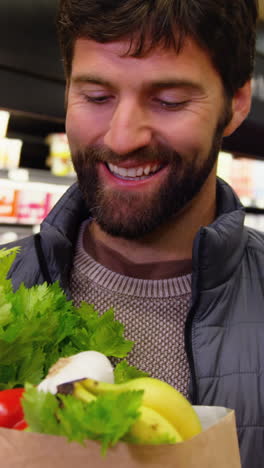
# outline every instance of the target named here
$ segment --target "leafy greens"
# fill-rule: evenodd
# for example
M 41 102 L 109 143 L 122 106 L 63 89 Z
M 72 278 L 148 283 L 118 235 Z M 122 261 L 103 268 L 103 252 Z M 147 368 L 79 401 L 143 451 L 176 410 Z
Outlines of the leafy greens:
M 71 395 L 61 395 L 55 396 L 49 393 L 41 392 L 31 385 L 27 384 L 25 393 L 23 399 L 23 408 L 25 416 L 30 428 L 30 432 L 37 432 L 48 434 L 65 436 L 70 441 L 75 441 L 83 444 L 87 439 L 101 441 L 102 454 L 106 452 L 107 448 L 112 446 L 125 436 L 132 424 L 138 419 L 140 414 L 139 410 L 142 400 L 143 391 L 130 391 L 117 395 L 112 392 L 98 397 L 92 402 L 87 404 Z
M 118 358 L 125 358 L 133 346 L 133 342 L 124 338 L 124 326 L 115 319 L 113 309 L 109 309 L 102 316 L 95 310 L 94 306 L 83 302 L 80 307 L 76 307 L 66 297 L 58 282 L 50 285 L 46 283 L 28 288 L 23 284 L 14 292 L 11 280 L 6 277 L 19 250 L 19 249 L 0 250 L 0 390 L 21 386 L 26 386 L 22 401 L 25 419 L 29 426 L 28 431 L 64 436 L 70 441 L 76 441 L 83 444 L 86 439 L 100 441 L 103 453 L 126 435 L 133 423 L 139 418 L 143 391 L 129 391 L 118 395 L 111 393 L 100 396 L 90 403 L 85 403 L 71 395 L 53 395 L 49 393 L 40 392 L 36 387 L 47 374 L 50 367 L 61 357 L 66 357 L 87 350 L 99 351 L 109 357 Z M 149 375 L 123 361 L 116 365 L 114 372 L 116 384 L 132 379 Z
M 141 377 L 146 377 L 150 375 L 146 372 L 142 371 L 133 366 L 128 365 L 128 363 L 124 360 L 123 360 L 117 364 L 114 370 L 114 373 L 115 383 L 119 383 L 118 384 L 126 382 L 126 381 Z
M 71 301 L 67 300 L 66 295 L 57 282 L 51 285 L 46 283 L 28 288 L 23 284 L 15 291 L 13 290 L 11 280 L 6 278 L 9 270 L 16 256 L 18 249 L 0 250 L 0 390 L 23 385 L 28 382 L 36 385 L 46 376 L 50 367 L 61 357 L 69 356 L 82 351 L 91 350 L 99 351 L 109 357 L 124 358 L 133 347 L 133 342 L 125 339 L 123 325 L 118 321 L 114 319 L 114 311 L 110 309 L 100 316 L 93 305 L 82 303 L 79 307 L 75 307 Z

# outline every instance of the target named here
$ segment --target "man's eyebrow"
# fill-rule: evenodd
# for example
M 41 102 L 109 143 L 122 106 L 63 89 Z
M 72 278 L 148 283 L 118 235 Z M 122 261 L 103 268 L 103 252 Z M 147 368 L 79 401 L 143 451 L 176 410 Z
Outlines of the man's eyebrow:
M 113 84 L 109 81 L 100 77 L 96 75 L 88 75 L 84 74 L 86 75 L 77 75 L 72 77 L 72 82 L 75 84 L 95 84 L 109 87 L 113 87 Z
M 188 89 L 192 91 L 200 93 L 204 93 L 205 89 L 202 84 L 196 82 L 191 80 L 183 79 L 167 79 L 163 80 L 151 81 L 149 84 L 150 87 L 154 89 L 162 89 L 175 88 Z
M 205 91 L 203 85 L 194 81 L 187 79 L 172 79 L 167 79 L 146 81 L 143 86 L 147 89 L 157 90 L 168 89 L 168 88 L 185 89 L 192 91 L 196 93 L 204 93 Z M 72 82 L 75 84 L 94 84 L 104 86 L 110 88 L 115 88 L 114 84 L 108 80 L 98 76 L 94 75 L 85 74 L 83 75 L 77 75 L 72 77 Z

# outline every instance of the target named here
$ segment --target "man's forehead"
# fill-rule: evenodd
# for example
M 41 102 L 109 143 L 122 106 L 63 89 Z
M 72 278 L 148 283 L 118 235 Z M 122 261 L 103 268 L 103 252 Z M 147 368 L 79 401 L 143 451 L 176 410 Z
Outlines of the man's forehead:
M 83 37 L 81 37 L 76 39 L 74 46 L 74 56 L 77 54 L 89 54 L 106 55 L 112 57 L 123 59 L 128 59 L 138 61 L 144 61 L 154 57 L 158 59 L 170 58 L 172 59 L 187 53 L 194 53 L 197 55 L 198 49 L 201 54 L 208 55 L 206 50 L 203 50 L 192 38 L 188 37 L 186 38 L 179 51 L 172 46 L 166 47 L 158 43 L 155 47 L 153 44 L 150 48 L 146 42 L 146 49 L 139 55 L 134 55 L 134 49 L 133 42 L 128 38 L 120 39 L 115 41 L 105 42 L 104 43 L 95 41 L 95 40 Z

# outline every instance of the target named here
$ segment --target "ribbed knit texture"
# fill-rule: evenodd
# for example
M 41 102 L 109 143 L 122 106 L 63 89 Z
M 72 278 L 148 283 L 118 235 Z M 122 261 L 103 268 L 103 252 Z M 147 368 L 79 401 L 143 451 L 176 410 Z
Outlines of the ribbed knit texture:
M 84 250 L 82 240 L 86 221 L 81 227 L 75 253 L 70 283 L 71 294 L 75 305 L 79 305 L 82 300 L 95 305 L 96 310 L 102 313 L 111 307 L 115 309 L 115 318 L 124 324 L 126 338 L 134 341 L 135 345 L 127 358 L 128 363 L 150 373 L 151 376 L 166 381 L 188 397 L 189 377 L 189 367 L 184 345 L 184 329 L 187 315 L 189 310 L 191 297 L 191 275 L 164 280 L 151 280 L 137 279 L 121 275 L 111 271 L 98 263 Z

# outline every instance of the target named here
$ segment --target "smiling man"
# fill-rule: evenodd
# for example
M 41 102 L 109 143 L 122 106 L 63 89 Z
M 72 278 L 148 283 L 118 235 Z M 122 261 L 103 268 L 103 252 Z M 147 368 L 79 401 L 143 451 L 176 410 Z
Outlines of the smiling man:
M 27 286 L 57 279 L 76 305 L 84 300 L 94 304 L 100 313 L 114 306 L 116 317 L 125 325 L 127 338 L 134 340 L 135 345 L 128 359 L 130 363 L 173 385 L 195 404 L 226 406 L 235 409 L 237 421 L 243 468 L 261 468 L 264 437 L 264 394 L 262 390 L 262 368 L 264 360 L 264 308 L 263 273 L 264 261 L 263 234 L 245 227 L 243 207 L 230 187 L 216 177 L 217 157 L 224 137 L 234 132 L 247 116 L 251 101 L 251 79 L 254 63 L 257 0 L 59 0 L 58 29 L 66 75 L 66 127 L 78 182 L 71 187 L 42 224 L 40 234 L 20 242 L 22 249 L 10 274 L 16 288 L 23 280 Z
M 124 247 L 129 245 L 130 259 L 141 263 L 148 259 L 148 249 L 155 245 L 158 237 L 162 251 L 158 260 L 177 260 L 186 255 L 191 258 L 192 242 L 185 246 L 185 233 L 181 241 L 177 234 L 181 224 L 191 229 L 193 238 L 198 228 L 195 218 L 198 209 L 199 225 L 207 224 L 215 218 L 215 165 L 223 134 L 228 134 L 243 120 L 249 109 L 250 87 L 248 82 L 239 92 L 234 101 L 235 113 L 231 118 L 232 104 L 226 97 L 222 83 L 208 56 L 193 40 L 188 39 L 180 53 L 176 53 L 174 48 L 156 48 L 141 58 L 125 56 L 130 43 L 126 40 L 101 44 L 89 39 L 78 39 L 76 43 L 68 89 L 67 130 L 73 156 L 73 160 L 82 191 L 94 215 L 93 235 L 105 241 L 110 234 L 107 243 L 122 253 L 123 249 L 115 237 L 134 240 L 133 244 L 125 242 Z M 201 217 L 200 208 L 202 202 L 205 211 Z M 165 234 L 166 242 L 160 242 Z

